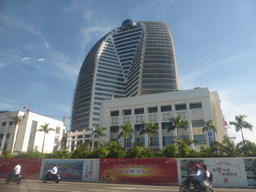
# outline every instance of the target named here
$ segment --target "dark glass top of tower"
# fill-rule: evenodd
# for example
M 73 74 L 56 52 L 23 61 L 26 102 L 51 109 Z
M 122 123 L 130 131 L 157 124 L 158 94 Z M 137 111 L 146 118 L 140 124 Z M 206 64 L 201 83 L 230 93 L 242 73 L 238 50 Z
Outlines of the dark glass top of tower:
M 128 30 L 133 28 L 137 25 L 136 24 L 133 20 L 129 19 L 127 19 L 122 23 L 121 30 Z

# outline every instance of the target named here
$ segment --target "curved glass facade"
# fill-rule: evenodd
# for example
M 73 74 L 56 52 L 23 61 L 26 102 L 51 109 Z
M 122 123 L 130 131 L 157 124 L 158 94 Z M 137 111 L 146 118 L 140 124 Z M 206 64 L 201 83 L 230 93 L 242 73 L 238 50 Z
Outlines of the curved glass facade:
M 108 100 L 113 98 L 117 98 L 147 94 L 167 92 L 178 89 L 178 80 L 177 69 L 174 46 L 170 30 L 166 24 L 157 22 L 140 22 L 136 23 L 131 20 L 126 20 L 121 27 L 112 31 L 96 43 L 87 56 L 84 61 L 79 74 L 74 97 L 71 125 L 71 131 L 87 129 L 93 128 L 97 124 L 99 124 L 100 105 L 104 100 Z

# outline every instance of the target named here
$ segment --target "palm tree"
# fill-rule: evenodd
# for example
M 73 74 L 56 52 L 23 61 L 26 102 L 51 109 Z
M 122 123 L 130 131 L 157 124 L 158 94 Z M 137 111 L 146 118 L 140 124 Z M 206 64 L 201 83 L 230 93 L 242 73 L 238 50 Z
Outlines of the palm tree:
M 198 143 L 198 140 L 190 140 L 190 138 L 188 137 L 183 139 L 183 140 L 179 137 L 178 136 L 174 138 L 176 138 L 176 141 L 175 141 L 178 145 L 182 143 L 184 143 L 188 146 L 192 144 L 193 143 Z
M 152 135 L 156 137 L 158 134 L 157 129 L 158 131 L 159 126 L 158 126 L 151 122 L 149 123 L 142 122 L 143 126 L 144 124 L 144 128 L 139 134 L 139 135 L 146 134 L 148 134 L 148 141 L 149 147 L 151 146 L 150 143 L 151 143 L 150 139 L 151 139 L 150 135 Z
M 12 140 L 11 150 L 12 154 L 15 148 L 17 136 L 17 132 L 21 122 L 25 117 L 25 115 L 21 116 L 14 116 L 14 117 L 9 114 L 6 115 L 9 116 L 12 120 L 13 122 L 15 127 L 14 132 L 14 136 Z M 15 141 L 15 145 L 14 143 Z
M 108 129 L 105 127 L 100 127 L 97 125 L 96 124 L 94 131 L 91 133 L 94 134 L 95 133 L 99 135 L 99 144 L 100 142 L 100 137 L 104 137 L 103 136 L 107 137 L 107 135 L 103 132 Z
M 243 119 L 247 117 L 246 115 L 242 114 L 238 115 L 236 115 L 235 118 L 236 121 L 232 121 L 228 123 L 230 123 L 230 125 L 234 125 L 237 133 L 240 129 L 241 131 L 243 142 L 245 141 L 244 138 L 242 130 L 244 128 L 248 129 L 252 131 L 252 128 L 253 126 Z
M 131 140 L 133 138 L 133 134 L 135 133 L 134 129 L 130 123 L 129 121 L 124 125 L 120 126 L 120 127 L 122 130 L 119 135 L 118 138 L 120 139 L 122 136 L 125 140 L 124 144 L 125 150 L 127 150 L 128 138 L 128 136 Z
M 44 136 L 42 150 L 42 154 L 44 151 L 45 139 L 45 135 L 49 133 L 49 131 L 54 131 L 56 130 L 52 128 L 48 128 L 49 124 L 44 123 L 46 124 L 44 125 L 39 126 L 42 128 L 37 130 L 37 131 L 44 132 Z
M 182 118 L 181 114 L 178 114 L 176 118 L 172 116 L 173 117 L 169 118 L 169 120 L 172 124 L 173 125 L 169 128 L 168 128 L 167 132 L 172 131 L 170 130 L 176 131 L 178 137 L 178 128 L 184 128 L 182 129 L 187 130 L 187 121 L 182 120 Z
M 256 152 L 255 154 L 256 148 L 256 144 L 251 142 L 247 140 L 243 141 L 242 141 L 237 144 L 236 147 L 238 151 L 238 153 L 242 155 L 243 156 L 251 156 L 249 157 L 255 156 Z
M 209 119 L 211 120 L 207 120 L 209 121 L 204 122 L 204 126 L 202 130 L 203 134 L 205 131 L 209 131 L 214 130 L 217 134 L 217 130 L 213 123 L 213 120 Z
M 224 139 L 223 139 L 222 143 L 219 143 L 219 148 L 221 155 L 224 155 L 225 154 L 230 157 L 233 157 L 237 155 L 237 149 L 235 145 L 234 141 L 230 140 L 228 136 L 224 135 Z

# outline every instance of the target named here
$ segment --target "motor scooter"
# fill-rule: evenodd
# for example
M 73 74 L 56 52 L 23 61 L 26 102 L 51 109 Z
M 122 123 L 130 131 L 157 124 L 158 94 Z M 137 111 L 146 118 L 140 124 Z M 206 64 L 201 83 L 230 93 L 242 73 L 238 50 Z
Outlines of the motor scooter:
M 204 187 L 200 185 L 199 184 L 199 188 L 197 189 L 191 189 L 190 186 L 192 176 L 187 176 L 187 178 L 184 182 L 183 180 L 181 187 L 179 188 L 179 192 L 213 192 L 212 183 L 214 180 L 213 181 L 213 177 L 212 173 L 210 173 L 209 182 L 210 183 L 209 187 Z
M 7 177 L 5 181 L 6 184 L 10 184 L 8 183 L 13 182 L 17 184 L 17 185 L 20 184 L 21 180 L 21 174 L 17 175 L 16 175 L 12 172 L 10 172 Z
M 56 175 L 52 175 L 48 172 L 44 177 L 43 179 L 43 183 L 46 183 L 48 181 L 56 181 L 54 182 L 59 183 L 60 179 L 60 175 L 58 172 Z

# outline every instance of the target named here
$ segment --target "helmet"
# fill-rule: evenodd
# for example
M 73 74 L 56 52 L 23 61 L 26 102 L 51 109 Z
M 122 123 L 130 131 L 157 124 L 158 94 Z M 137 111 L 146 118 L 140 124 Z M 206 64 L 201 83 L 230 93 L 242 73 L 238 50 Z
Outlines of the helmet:
M 199 164 L 195 164 L 195 166 L 198 170 L 200 167 L 200 165 Z

